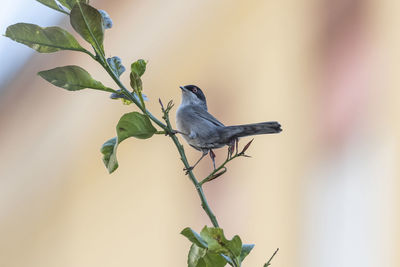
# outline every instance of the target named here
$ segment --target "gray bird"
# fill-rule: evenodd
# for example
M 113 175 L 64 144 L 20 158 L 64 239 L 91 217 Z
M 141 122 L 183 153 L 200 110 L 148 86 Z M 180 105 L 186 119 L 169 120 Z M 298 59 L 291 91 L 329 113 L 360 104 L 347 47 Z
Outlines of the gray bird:
M 218 120 L 208 112 L 207 104 L 205 96 L 201 89 L 194 85 L 187 85 L 182 87 L 182 101 L 176 113 L 176 119 L 178 132 L 182 135 L 189 145 L 198 150 L 203 152 L 201 157 L 189 170 L 193 169 L 209 152 L 215 169 L 215 155 L 211 149 L 220 148 L 226 145 L 231 145 L 240 137 L 256 135 L 277 133 L 281 132 L 281 125 L 277 122 L 265 122 L 232 126 L 225 126 Z

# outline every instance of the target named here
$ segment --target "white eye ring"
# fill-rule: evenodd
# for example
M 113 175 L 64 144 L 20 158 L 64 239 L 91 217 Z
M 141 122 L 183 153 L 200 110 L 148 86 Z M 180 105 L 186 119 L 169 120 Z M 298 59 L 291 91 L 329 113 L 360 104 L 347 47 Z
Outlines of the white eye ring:
M 193 88 L 192 91 L 193 93 L 197 93 L 197 88 Z

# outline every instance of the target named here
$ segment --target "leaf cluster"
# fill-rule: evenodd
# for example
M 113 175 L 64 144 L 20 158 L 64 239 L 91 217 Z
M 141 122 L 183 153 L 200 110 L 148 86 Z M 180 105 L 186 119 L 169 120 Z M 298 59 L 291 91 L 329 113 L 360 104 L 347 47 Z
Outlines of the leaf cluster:
M 101 12 L 88 4 L 88 1 L 66 0 L 57 2 L 53 0 L 39 0 L 37 1 L 51 8 L 69 15 L 71 25 L 78 34 L 92 46 L 94 54 L 82 47 L 71 33 L 59 27 L 41 27 L 37 25 L 28 23 L 19 23 L 9 26 L 6 31 L 5 36 L 15 41 L 28 46 L 41 53 L 50 53 L 62 50 L 69 50 L 82 52 L 88 54 L 94 59 L 98 61 L 110 73 L 119 78 L 125 70 L 120 58 L 115 56 L 107 59 L 104 56 L 104 48 L 103 44 L 105 31 L 104 22 L 104 14 L 107 12 Z M 69 91 L 75 91 L 88 88 L 112 93 L 112 98 L 122 98 L 126 102 L 131 103 L 137 101 L 144 108 L 144 99 L 147 99 L 142 93 L 143 90 L 141 78 L 146 69 L 146 62 L 141 59 L 131 64 L 131 78 L 132 92 L 113 89 L 104 85 L 99 81 L 95 80 L 86 70 L 81 67 L 73 65 L 58 67 L 52 69 L 41 71 L 37 74 L 42 78 L 56 86 L 63 88 Z M 132 137 L 143 139 L 150 138 L 156 131 L 150 120 L 148 115 L 137 112 L 133 112 L 122 115 L 116 127 L 117 136 L 104 143 L 101 149 L 104 163 L 110 173 L 116 170 L 118 166 L 116 155 L 118 145 L 127 138 Z
M 250 252 L 253 248 L 255 244 L 243 244 L 240 238 L 237 234 L 230 240 L 227 239 L 224 234 L 223 229 L 215 227 L 209 227 L 205 226 L 199 234 L 190 228 L 189 227 L 182 230 L 181 234 L 188 238 L 192 243 L 188 257 L 188 267 L 221 267 L 226 265 L 227 263 L 232 266 L 239 267 L 244 259 Z

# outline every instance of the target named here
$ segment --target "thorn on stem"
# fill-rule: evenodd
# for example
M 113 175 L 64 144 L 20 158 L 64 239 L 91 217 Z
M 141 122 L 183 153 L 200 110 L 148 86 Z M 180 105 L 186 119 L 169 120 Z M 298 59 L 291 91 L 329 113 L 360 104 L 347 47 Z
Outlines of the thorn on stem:
M 244 154 L 245 152 L 249 147 L 253 141 L 255 139 L 253 139 L 249 142 L 248 142 L 240 153 L 240 154 L 246 156 Z

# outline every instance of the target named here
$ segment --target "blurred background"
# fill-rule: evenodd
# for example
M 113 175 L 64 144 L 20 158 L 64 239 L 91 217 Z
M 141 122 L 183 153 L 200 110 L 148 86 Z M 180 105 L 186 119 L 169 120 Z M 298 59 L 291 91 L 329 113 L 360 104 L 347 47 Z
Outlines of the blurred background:
M 262 266 L 276 249 L 281 248 L 271 266 L 325 267 L 400 266 L 400 188 L 399 179 L 400 49 L 400 2 L 391 0 L 217 1 L 92 1 L 92 5 L 109 13 L 115 26 L 106 32 L 105 45 L 107 56 L 120 56 L 126 67 L 139 58 L 149 60 L 148 68 L 143 78 L 148 108 L 157 116 L 161 116 L 158 100 L 180 102 L 180 85 L 195 84 L 205 91 L 210 111 L 226 125 L 274 120 L 282 124 L 284 130 L 280 135 L 257 136 L 248 152 L 253 158 L 241 158 L 229 165 L 225 175 L 205 186 L 205 193 L 228 238 L 238 233 L 245 243 L 256 243 L 255 248 L 245 261 L 245 266 Z M 199 231 L 208 221 L 192 184 L 182 171 L 183 167 L 173 143 L 162 135 L 147 140 L 127 139 L 118 149 L 120 168 L 109 176 L 101 160 L 100 146 L 115 134 L 115 126 L 121 115 L 135 108 L 109 98 L 106 93 L 90 90 L 71 92 L 53 86 L 36 75 L 38 71 L 65 65 L 79 65 L 89 71 L 94 78 L 113 88 L 113 82 L 102 69 L 85 54 L 68 51 L 49 54 L 39 54 L 2 36 L 0 42 L 0 227 L 0 266 L 14 267 L 151 266 L 185 266 L 190 243 L 178 233 L 187 225 Z M 24 21 L 46 26 L 58 25 L 72 31 L 65 16 L 34 1 L 16 0 L 1 5 L 0 32 L 4 33 L 8 25 Z M 196 169 L 197 177 L 205 177 L 212 168 L 208 157 Z M 201 154 L 185 145 L 189 159 L 194 162 Z M 226 149 L 217 152 L 217 162 L 224 160 Z M 130 77 L 126 72 L 121 78 L 127 86 Z

